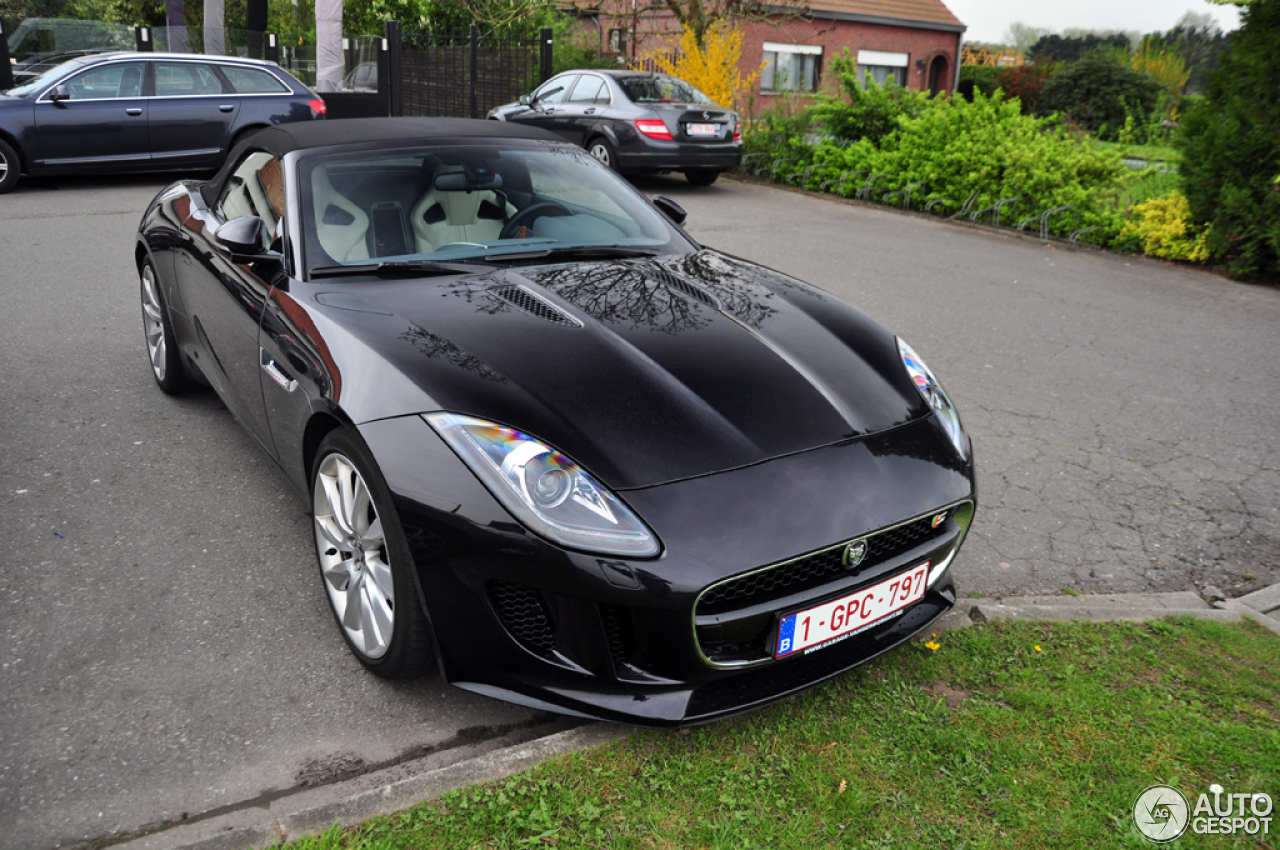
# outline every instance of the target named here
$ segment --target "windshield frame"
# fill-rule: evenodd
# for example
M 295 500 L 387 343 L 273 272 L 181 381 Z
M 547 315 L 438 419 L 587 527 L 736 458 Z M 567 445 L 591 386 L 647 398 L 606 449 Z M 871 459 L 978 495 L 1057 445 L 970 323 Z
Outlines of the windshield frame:
M 17 86 L 4 92 L 8 96 L 20 98 L 27 98 L 35 94 L 42 92 L 59 81 L 70 76 L 78 71 L 96 64 L 103 64 L 99 56 L 71 58 L 47 70 L 21 86 Z
M 283 158 L 289 176 L 287 226 L 300 279 L 310 280 L 323 278 L 326 283 L 337 283 L 341 276 L 334 275 L 334 266 L 352 265 L 352 279 L 377 277 L 367 267 L 381 263 L 439 263 L 475 264 L 479 273 L 487 266 L 528 265 L 530 253 L 546 251 L 552 254 L 564 249 L 599 249 L 603 259 L 614 248 L 620 254 L 683 255 L 701 250 L 701 246 L 665 216 L 639 190 L 575 145 L 565 142 L 507 138 L 446 138 L 417 140 L 407 143 L 374 142 L 292 151 Z M 313 213 L 312 175 L 317 166 L 345 161 L 356 166 L 362 153 L 373 158 L 411 158 L 437 151 L 459 149 L 490 150 L 517 157 L 537 157 L 545 153 L 568 157 L 575 167 L 585 168 L 588 180 L 607 189 L 605 197 L 619 204 L 620 209 L 633 215 L 630 221 L 643 232 L 639 237 L 601 241 L 584 240 L 571 242 L 532 235 L 522 239 L 493 239 L 480 242 L 454 242 L 428 253 L 416 252 L 337 261 L 322 249 Z M 312 279 L 311 268 L 326 267 L 325 274 Z M 547 259 L 548 263 L 599 260 Z M 503 254 L 512 254 L 510 262 L 503 262 Z M 516 207 L 517 213 L 531 205 Z M 542 197 L 535 189 L 531 196 Z

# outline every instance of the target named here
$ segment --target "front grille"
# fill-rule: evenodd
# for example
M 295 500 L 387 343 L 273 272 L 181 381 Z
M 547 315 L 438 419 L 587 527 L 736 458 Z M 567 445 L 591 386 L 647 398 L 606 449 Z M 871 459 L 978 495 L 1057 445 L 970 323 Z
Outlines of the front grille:
M 810 555 L 716 585 L 701 596 L 697 611 L 699 615 L 720 613 L 820 586 L 835 577 L 847 574 L 842 558 L 847 544 L 843 543 Z M 933 527 L 931 515 L 866 537 L 867 551 L 859 568 L 865 568 L 892 558 L 945 533 L 945 522 Z
M 631 631 L 626 611 L 618 606 L 604 605 L 601 609 L 602 619 L 611 656 L 615 664 L 622 664 L 628 661 L 631 651 Z
M 554 647 L 554 628 L 548 611 L 540 593 L 532 588 L 507 582 L 491 582 L 488 587 L 490 599 L 503 625 L 512 636 L 528 649 L 542 655 L 549 655 Z

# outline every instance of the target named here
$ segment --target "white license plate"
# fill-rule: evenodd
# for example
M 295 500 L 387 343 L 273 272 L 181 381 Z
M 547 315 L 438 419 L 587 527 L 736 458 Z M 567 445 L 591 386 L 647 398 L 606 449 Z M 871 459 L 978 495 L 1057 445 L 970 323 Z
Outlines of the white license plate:
M 930 565 L 928 561 L 855 593 L 810 609 L 790 614 L 781 619 L 775 656 L 779 658 L 852 635 L 878 624 L 895 613 L 924 597 Z
M 686 133 L 691 136 L 717 136 L 719 133 L 719 126 L 715 124 L 702 124 L 690 124 L 686 125 Z

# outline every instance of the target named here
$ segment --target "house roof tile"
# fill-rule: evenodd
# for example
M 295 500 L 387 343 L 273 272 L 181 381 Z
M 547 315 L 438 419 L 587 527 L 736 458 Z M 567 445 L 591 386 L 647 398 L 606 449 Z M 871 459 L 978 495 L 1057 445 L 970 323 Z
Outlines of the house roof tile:
M 824 11 L 848 14 L 896 19 L 907 21 L 918 21 L 963 26 L 962 22 L 953 14 L 941 0 L 811 0 L 808 7 L 816 12 Z

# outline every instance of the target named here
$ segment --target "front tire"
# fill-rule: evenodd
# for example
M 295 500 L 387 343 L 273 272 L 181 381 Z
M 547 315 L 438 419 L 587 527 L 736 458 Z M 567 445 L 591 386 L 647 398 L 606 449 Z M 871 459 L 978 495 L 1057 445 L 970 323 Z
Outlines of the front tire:
M 686 178 L 690 184 L 697 186 L 709 186 L 715 183 L 721 173 L 713 169 L 689 169 L 684 172 Z
M 0 138 L 0 195 L 12 190 L 19 180 L 21 169 L 21 163 L 16 151 L 11 145 Z
M 177 395 L 189 389 L 189 382 L 183 370 L 171 323 L 164 304 L 161 288 L 152 261 L 147 258 L 140 269 L 140 279 L 142 314 L 144 334 L 153 375 L 159 388 L 166 394 Z
M 408 545 L 390 493 L 366 444 L 352 429 L 332 430 L 320 444 L 311 476 L 313 529 L 320 572 L 331 608 L 349 648 L 368 670 L 387 679 L 407 679 L 423 675 L 434 661 L 432 632 L 417 596 Z
M 588 153 L 604 165 L 614 171 L 618 171 L 617 156 L 612 144 L 605 137 L 595 137 L 588 143 L 587 148 Z

